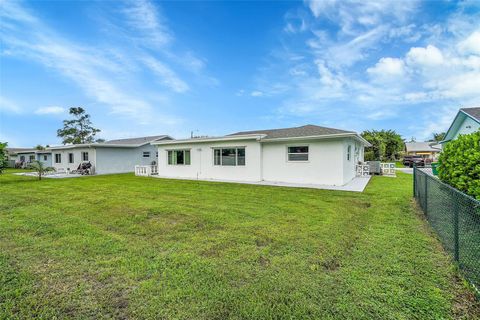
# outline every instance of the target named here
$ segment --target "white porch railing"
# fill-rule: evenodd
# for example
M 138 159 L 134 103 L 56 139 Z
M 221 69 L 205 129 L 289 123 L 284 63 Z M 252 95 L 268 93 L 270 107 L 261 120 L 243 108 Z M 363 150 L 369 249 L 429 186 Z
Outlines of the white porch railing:
M 135 168 L 135 175 L 138 176 L 147 176 L 154 175 L 158 174 L 158 166 L 156 165 L 136 165 Z

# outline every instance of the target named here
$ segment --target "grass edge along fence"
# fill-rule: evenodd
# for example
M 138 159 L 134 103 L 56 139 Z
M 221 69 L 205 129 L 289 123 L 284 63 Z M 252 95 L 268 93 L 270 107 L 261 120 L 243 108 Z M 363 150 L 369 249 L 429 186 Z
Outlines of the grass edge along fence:
M 447 252 L 452 254 L 462 273 L 473 287 L 477 294 L 480 298 L 480 202 L 472 197 L 460 191 L 419 169 L 415 167 L 413 174 L 413 195 L 430 225 L 435 231 Z

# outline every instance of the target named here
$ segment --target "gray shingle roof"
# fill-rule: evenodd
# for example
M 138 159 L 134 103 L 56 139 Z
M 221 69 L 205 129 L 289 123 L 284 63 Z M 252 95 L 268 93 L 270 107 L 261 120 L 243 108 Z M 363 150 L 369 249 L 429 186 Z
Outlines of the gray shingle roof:
M 431 146 L 432 142 L 407 142 L 406 144 L 405 142 L 406 151 L 409 152 L 423 152 L 421 151 L 428 152 L 440 152 L 441 145 L 435 144 L 435 148 Z
M 168 137 L 167 135 L 157 135 L 159 136 L 155 136 L 139 137 L 135 138 L 117 139 L 105 141 L 104 143 L 99 143 L 99 144 L 120 145 L 138 145 L 147 143 L 160 139 Z
M 313 125 L 305 125 L 303 126 L 290 128 L 276 129 L 264 130 L 244 131 L 231 134 L 229 136 L 241 135 L 250 134 L 265 134 L 267 135 L 265 139 L 288 138 L 298 137 L 317 136 L 337 134 L 348 133 L 356 133 L 352 131 L 348 131 L 337 129 L 324 127 Z
M 10 154 L 22 153 L 29 152 L 34 152 L 38 150 L 34 148 L 6 148 L 7 152 Z
M 473 108 L 463 108 L 459 109 L 461 110 L 477 120 L 480 121 L 480 107 L 475 107 Z

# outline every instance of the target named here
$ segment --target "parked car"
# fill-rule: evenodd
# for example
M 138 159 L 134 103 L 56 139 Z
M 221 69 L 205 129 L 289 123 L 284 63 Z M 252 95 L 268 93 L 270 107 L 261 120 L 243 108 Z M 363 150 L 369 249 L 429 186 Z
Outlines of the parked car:
M 418 167 L 423 167 L 431 163 L 431 160 L 427 158 L 428 159 L 421 157 L 423 156 L 411 155 L 409 156 L 404 156 L 403 163 L 406 166 L 412 168 L 414 165 Z

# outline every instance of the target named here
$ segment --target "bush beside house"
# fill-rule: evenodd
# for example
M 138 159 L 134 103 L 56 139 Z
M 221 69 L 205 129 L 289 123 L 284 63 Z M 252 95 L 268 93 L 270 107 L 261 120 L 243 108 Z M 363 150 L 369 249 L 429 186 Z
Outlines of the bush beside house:
M 1 143 L 0 141 L 0 175 L 7 166 L 7 155 L 6 151 L 7 143 Z
M 459 190 L 468 194 L 480 200 L 480 131 L 465 135 L 461 135 L 456 139 L 449 142 L 445 145 L 442 152 L 439 157 L 439 178 L 443 181 Z

